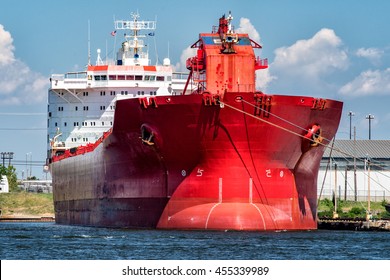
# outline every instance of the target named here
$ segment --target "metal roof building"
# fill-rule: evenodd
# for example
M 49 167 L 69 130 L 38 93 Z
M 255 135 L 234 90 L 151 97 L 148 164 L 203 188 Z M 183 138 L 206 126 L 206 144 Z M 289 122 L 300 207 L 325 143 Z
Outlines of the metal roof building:
M 326 149 L 323 158 L 329 158 L 329 156 L 336 158 L 344 158 L 353 159 L 353 157 L 363 159 L 368 157 L 374 159 L 388 161 L 390 161 L 390 140 L 336 140 L 333 145 L 333 149 Z M 328 146 L 332 146 L 331 144 Z
M 332 143 L 330 143 L 324 154 L 321 162 L 318 180 L 318 193 L 323 199 L 324 197 L 331 198 L 336 189 L 337 195 L 348 200 L 366 200 L 369 195 L 372 201 L 390 200 L 390 140 L 335 140 L 332 149 Z M 356 170 L 356 185 L 355 182 L 355 174 L 354 170 Z

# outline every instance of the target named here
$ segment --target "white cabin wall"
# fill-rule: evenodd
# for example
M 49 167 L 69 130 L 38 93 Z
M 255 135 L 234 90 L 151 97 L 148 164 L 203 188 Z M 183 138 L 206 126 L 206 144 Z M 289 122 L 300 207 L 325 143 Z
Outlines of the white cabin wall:
M 390 171 L 380 171 L 370 170 L 370 191 L 371 201 L 381 201 L 384 199 L 390 201 Z M 368 172 L 363 170 L 356 170 L 357 186 L 357 195 L 358 201 L 366 201 L 368 196 Z M 325 198 L 332 199 L 335 183 L 335 170 L 328 170 L 323 187 L 321 198 Z M 345 188 L 345 168 L 337 171 L 337 196 L 341 195 L 341 199 L 344 200 Z M 347 200 L 354 200 L 354 174 L 353 170 L 347 170 Z M 320 170 L 319 172 L 317 184 L 317 194 L 320 195 L 325 175 L 325 170 Z

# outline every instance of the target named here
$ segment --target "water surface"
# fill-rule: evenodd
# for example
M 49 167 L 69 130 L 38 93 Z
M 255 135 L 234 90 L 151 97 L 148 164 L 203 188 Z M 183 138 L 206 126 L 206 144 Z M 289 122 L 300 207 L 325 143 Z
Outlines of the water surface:
M 145 230 L 112 229 L 59 225 L 52 223 L 0 223 L 0 259 L 33 260 L 55 259 L 68 260 L 93 260 L 98 259 L 109 260 L 126 259 L 149 260 L 155 259 L 164 260 L 221 260 L 226 259 L 235 260 L 365 260 L 390 259 L 390 232 L 334 231 L 323 230 L 296 232 L 284 232 L 188 231 Z

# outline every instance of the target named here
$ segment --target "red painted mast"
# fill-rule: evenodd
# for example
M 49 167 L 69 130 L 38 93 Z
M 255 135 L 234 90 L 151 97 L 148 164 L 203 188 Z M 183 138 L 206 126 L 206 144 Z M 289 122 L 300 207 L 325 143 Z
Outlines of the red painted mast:
M 225 92 L 255 92 L 255 71 L 259 69 L 264 69 L 268 68 L 268 63 L 267 59 L 255 58 L 253 48 L 261 48 L 261 45 L 250 39 L 247 34 L 236 34 L 231 23 L 233 18 L 230 12 L 228 17 L 222 16 L 219 20 L 219 24 L 218 29 L 214 28 L 213 33 L 204 33 L 200 34 L 200 39 L 191 46 L 191 48 L 197 48 L 197 56 L 187 59 L 186 66 L 190 71 L 190 76 L 187 85 L 191 78 L 198 85 L 197 90 L 200 93 L 210 94 L 215 98 L 222 100 Z

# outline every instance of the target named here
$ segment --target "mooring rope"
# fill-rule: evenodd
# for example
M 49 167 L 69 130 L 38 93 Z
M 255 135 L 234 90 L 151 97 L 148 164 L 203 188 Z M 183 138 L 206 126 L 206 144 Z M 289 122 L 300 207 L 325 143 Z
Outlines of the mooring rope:
M 263 122 L 272 126 L 280 129 L 287 132 L 304 139 L 308 139 L 305 136 L 300 133 L 295 132 L 289 129 L 269 121 L 263 118 L 256 116 L 251 113 L 245 111 L 228 104 L 222 101 L 217 101 L 223 106 L 225 106 L 238 112 L 242 113 L 251 117 L 255 119 Z M 332 151 L 335 151 L 341 154 L 346 157 L 356 158 L 358 160 L 363 162 L 367 159 L 363 158 L 355 157 L 355 156 L 332 146 L 330 148 L 329 143 L 332 141 L 326 138 L 322 138 L 328 142 L 326 144 L 322 142 L 317 142 L 319 146 L 320 145 Z M 267 113 L 279 119 L 284 121 L 289 124 L 294 126 L 307 132 L 309 130 L 301 127 L 281 117 L 267 111 L 266 110 Z M 264 111 L 265 110 L 261 108 L 248 102 L 243 99 L 240 100 L 243 101 L 260 110 Z M 379 164 L 371 163 L 372 166 L 380 166 Z

